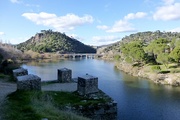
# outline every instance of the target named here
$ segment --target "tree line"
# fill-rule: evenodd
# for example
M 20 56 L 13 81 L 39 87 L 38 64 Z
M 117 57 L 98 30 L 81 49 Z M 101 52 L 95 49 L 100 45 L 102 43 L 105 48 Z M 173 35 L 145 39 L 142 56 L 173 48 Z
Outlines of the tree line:
M 122 43 L 120 46 L 120 55 L 121 59 L 127 61 L 125 62 L 137 63 L 144 63 L 162 64 L 165 65 L 167 69 L 168 68 L 168 64 L 171 63 L 180 63 L 180 39 L 176 38 L 170 40 L 163 38 L 159 38 L 157 39 L 152 41 L 148 44 L 139 40 L 132 41 L 127 43 Z

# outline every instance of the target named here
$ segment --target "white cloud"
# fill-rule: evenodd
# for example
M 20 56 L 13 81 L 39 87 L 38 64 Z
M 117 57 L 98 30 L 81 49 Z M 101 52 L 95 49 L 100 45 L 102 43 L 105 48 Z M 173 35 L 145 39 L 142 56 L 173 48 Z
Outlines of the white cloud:
M 174 0 L 163 0 L 164 4 L 169 5 L 174 3 L 176 1 Z
M 125 20 L 138 19 L 143 18 L 148 15 L 146 14 L 148 13 L 142 12 L 138 12 L 136 13 L 130 13 L 124 17 L 124 21 Z
M 120 40 L 121 38 L 117 36 L 96 36 L 92 37 L 92 39 L 94 43 L 94 45 L 101 45 L 110 44 Z
M 136 13 L 130 13 L 125 16 L 123 17 L 125 18 L 118 20 L 120 21 L 116 21 L 112 27 L 104 25 L 100 25 L 96 27 L 99 29 L 104 30 L 107 32 L 111 33 L 126 32 L 133 32 L 137 31 L 133 26 L 133 24 L 129 22 L 129 20 L 138 19 L 145 18 L 143 17 L 147 16 L 147 13 L 143 12 L 138 12 Z
M 21 0 L 9 0 L 13 3 L 21 3 Z
M 4 32 L 0 32 L 0 36 L 6 34 Z
M 106 31 L 107 32 L 113 33 L 120 32 L 133 32 L 137 30 L 131 26 L 134 26 L 130 23 L 124 20 L 120 20 L 116 22 L 115 22 L 113 26 L 111 28 Z
M 161 20 L 165 21 L 172 20 L 180 20 L 180 12 L 179 7 L 180 9 L 180 3 L 173 3 L 176 1 L 172 0 L 163 0 L 164 4 L 163 6 L 158 7 L 156 11 L 153 16 L 154 20 Z
M 92 23 L 94 20 L 92 16 L 90 15 L 85 15 L 82 17 L 80 17 L 74 14 L 68 14 L 64 16 L 57 16 L 56 14 L 52 14 L 43 12 L 39 13 L 40 14 L 36 13 L 26 13 L 22 14 L 22 16 L 32 21 L 38 25 L 42 25 L 55 28 L 57 30 L 62 32 L 66 31 L 73 30 L 76 26 L 80 26 L 88 23 Z
M 100 25 L 98 26 L 97 27 L 97 28 L 103 30 L 107 30 L 109 27 L 105 25 Z
M 172 32 L 180 32 L 180 27 L 176 28 L 175 28 L 171 30 L 168 31 Z

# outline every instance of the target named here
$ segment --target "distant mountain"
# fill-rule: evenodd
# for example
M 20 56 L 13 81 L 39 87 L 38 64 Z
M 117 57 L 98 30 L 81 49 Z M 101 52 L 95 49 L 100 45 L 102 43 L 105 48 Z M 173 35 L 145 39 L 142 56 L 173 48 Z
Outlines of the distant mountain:
M 25 42 L 21 43 L 17 45 L 16 44 L 17 49 L 24 51 L 27 50 L 31 50 L 37 52 L 50 52 L 67 53 L 96 53 L 96 49 L 90 46 L 86 45 L 75 39 L 64 34 L 65 33 L 55 32 L 51 30 L 41 30 L 41 32 L 36 34 L 36 35 L 32 37 L 28 40 Z
M 116 53 L 120 52 L 120 47 L 122 43 L 127 43 L 132 41 L 139 40 L 143 42 L 143 43 L 148 45 L 150 42 L 159 38 L 164 38 L 171 41 L 171 40 L 177 38 L 175 39 L 180 39 L 180 33 L 176 32 L 162 32 L 158 30 L 154 32 L 149 31 L 145 32 L 139 32 L 135 34 L 132 34 L 128 36 L 126 36 L 123 38 L 122 39 L 122 40 L 111 45 L 103 49 L 104 50 L 100 52 L 103 53 Z

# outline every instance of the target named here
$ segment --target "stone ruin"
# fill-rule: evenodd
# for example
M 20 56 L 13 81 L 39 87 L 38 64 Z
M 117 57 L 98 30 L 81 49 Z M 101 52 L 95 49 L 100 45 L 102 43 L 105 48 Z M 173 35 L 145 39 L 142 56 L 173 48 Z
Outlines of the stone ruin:
M 41 78 L 37 76 L 32 74 L 28 74 L 28 73 L 27 69 L 21 68 L 13 70 L 13 75 L 17 82 L 17 90 L 41 90 Z
M 78 85 L 77 86 L 78 90 L 77 90 L 80 95 L 84 95 L 98 92 L 99 91 L 98 86 L 98 78 L 87 74 L 85 76 L 79 77 L 78 78 Z
M 17 89 L 20 90 L 41 90 L 41 78 L 35 75 L 31 74 L 27 75 L 17 77 Z
M 17 77 L 20 76 L 28 75 L 28 70 L 23 68 L 21 68 L 13 70 L 13 75 L 16 80 L 17 80 Z
M 71 69 L 63 68 L 62 69 L 58 69 L 58 82 L 63 83 L 73 82 L 72 81 L 72 70 Z
M 66 110 L 71 110 L 77 112 L 75 113 L 80 113 L 81 116 L 82 114 L 87 117 L 93 119 L 113 120 L 116 120 L 117 118 L 117 103 L 110 97 L 100 90 L 98 88 L 98 77 L 95 77 L 91 75 L 86 74 L 86 75 L 77 78 L 77 92 L 85 98 L 89 98 L 93 100 L 101 99 L 103 98 L 108 100 L 108 102 L 104 103 L 99 103 L 96 105 L 90 105 L 85 107 L 81 106 L 73 107 L 68 107 L 68 109 Z M 28 75 L 28 71 L 25 69 L 21 68 L 19 69 L 13 70 L 13 74 L 15 78 L 16 76 L 17 82 L 17 90 L 41 90 L 41 78 L 35 75 L 29 74 Z M 71 70 L 66 68 L 61 68 L 63 69 L 58 69 L 58 81 L 55 82 L 65 83 L 73 82 L 72 79 L 72 72 Z M 83 101 L 86 102 L 86 100 Z

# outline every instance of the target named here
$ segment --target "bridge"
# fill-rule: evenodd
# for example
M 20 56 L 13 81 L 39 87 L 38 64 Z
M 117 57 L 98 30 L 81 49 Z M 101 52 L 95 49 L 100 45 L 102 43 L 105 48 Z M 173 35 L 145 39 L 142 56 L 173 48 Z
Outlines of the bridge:
M 91 53 L 76 53 L 72 54 L 62 54 L 60 55 L 66 58 L 87 58 L 91 59 L 103 57 L 102 56 L 101 54 Z

